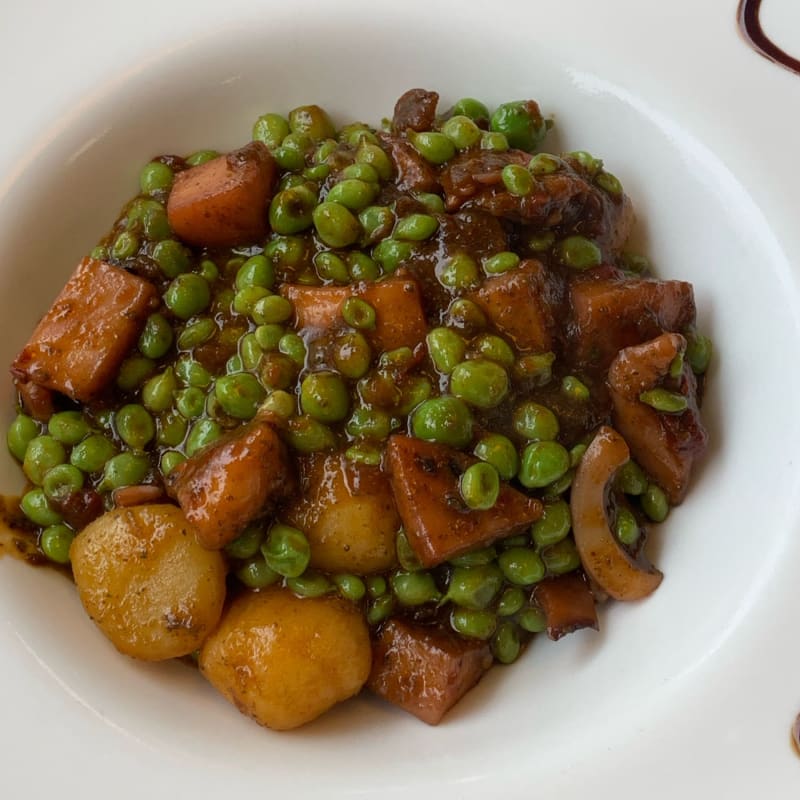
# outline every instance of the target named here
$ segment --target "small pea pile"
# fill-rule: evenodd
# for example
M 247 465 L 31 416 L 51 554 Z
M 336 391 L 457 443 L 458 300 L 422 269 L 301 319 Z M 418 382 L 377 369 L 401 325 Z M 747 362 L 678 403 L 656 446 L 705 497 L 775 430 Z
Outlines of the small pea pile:
M 359 122 L 337 128 L 319 106 L 301 106 L 285 116 L 270 112 L 256 119 L 251 136 L 268 147 L 281 173 L 268 213 L 270 232 L 266 240 L 228 249 L 189 247 L 172 235 L 165 206 L 175 174 L 218 157 L 216 150 L 153 159 L 140 170 L 140 190 L 90 255 L 148 279 L 158 288 L 162 304 L 148 316 L 136 346 L 122 362 L 113 387 L 99 401 L 80 407 L 63 400 L 47 421 L 36 421 L 21 408 L 7 431 L 8 450 L 20 462 L 29 485 L 20 505 L 35 529 L 41 553 L 56 564 L 68 564 L 71 538 L 89 518 L 112 506 L 115 490 L 142 485 L 162 486 L 164 477 L 185 460 L 265 410 L 285 421 L 284 439 L 297 456 L 340 450 L 354 463 L 379 465 L 387 438 L 397 431 L 472 453 L 478 459 L 459 476 L 459 491 L 467 510 L 491 510 L 505 481 L 544 500 L 544 515 L 531 529 L 428 570 L 421 568 L 402 529 L 396 534 L 397 568 L 384 575 L 326 574 L 309 569 L 310 545 L 303 532 L 278 520 L 256 521 L 225 549 L 237 581 L 252 590 L 282 581 L 301 596 L 335 593 L 362 605 L 372 626 L 396 614 L 449 625 L 461 636 L 489 641 L 496 660 L 512 663 L 530 636 L 545 629 L 543 614 L 531 600 L 531 589 L 544 578 L 576 571 L 582 566 L 571 534 L 569 493 L 572 477 L 597 424 L 609 414 L 603 380 L 550 353 L 519 352 L 468 294 L 484 280 L 516 270 L 524 258 L 537 258 L 555 271 L 584 270 L 602 263 L 602 246 L 574 230 L 513 228 L 504 248 L 489 252 L 483 243 L 452 247 L 452 220 L 441 192 L 401 189 L 384 132 Z M 506 153 L 511 147 L 531 153 L 528 165 L 507 164 L 499 174 L 502 187 L 517 198 L 534 192 L 539 178 L 562 169 L 566 157 L 610 197 L 622 195 L 621 182 L 586 151 L 559 156 L 537 151 L 551 125 L 520 102 L 503 103 L 492 113 L 478 100 L 464 98 L 436 123 L 434 130 L 409 132 L 408 143 L 433 171 L 466 152 Z M 403 269 L 421 285 L 428 325 L 424 348 L 376 351 L 367 334 L 376 327 L 376 309 L 362 297 L 348 297 L 340 310 L 345 326 L 321 333 L 295 329 L 293 304 L 279 293 L 280 285 L 343 286 L 380 281 Z M 664 492 L 632 461 L 618 475 L 618 487 L 631 502 L 615 511 L 615 533 L 633 552 L 640 545 L 644 519 L 663 521 L 670 510 Z M 686 356 L 698 376 L 707 369 L 711 350 L 709 339 L 691 331 Z M 683 396 L 657 388 L 641 399 L 662 412 L 679 413 Z M 645 257 L 623 252 L 617 266 L 633 276 L 650 269 Z

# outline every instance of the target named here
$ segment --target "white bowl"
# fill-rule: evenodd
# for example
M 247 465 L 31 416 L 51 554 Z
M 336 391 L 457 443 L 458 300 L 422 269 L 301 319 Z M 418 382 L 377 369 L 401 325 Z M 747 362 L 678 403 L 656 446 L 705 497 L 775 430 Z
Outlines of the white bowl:
M 604 12 L 573 2 L 553 10 L 509 5 L 510 15 L 482 13 L 476 5 L 431 7 L 415 2 L 377 13 L 347 1 L 334 8 L 319 2 L 256 16 L 235 5 L 238 24 L 213 28 L 223 13 L 206 2 L 192 4 L 193 16 L 172 47 L 163 31 L 137 49 L 130 39 L 145 34 L 145 23 L 130 18 L 120 57 L 94 54 L 111 72 L 33 143 L 12 132 L 0 175 L 0 317 L 4 322 L 0 363 L 9 363 L 76 263 L 108 228 L 121 204 L 135 192 L 138 168 L 155 154 L 240 147 L 259 113 L 319 101 L 339 120 L 381 121 L 402 91 L 415 85 L 439 90 L 443 105 L 469 94 L 489 103 L 534 96 L 557 123 L 550 148 L 591 150 L 621 179 L 638 212 L 637 238 L 662 275 L 694 282 L 701 327 L 718 346 L 703 410 L 713 442 L 684 505 L 674 510 L 650 548 L 666 578 L 654 597 L 634 605 L 613 604 L 601 610 L 601 633 L 580 632 L 556 644 L 538 640 L 513 668 L 496 668 L 434 729 L 365 695 L 291 735 L 266 731 L 238 714 L 193 671 L 179 664 L 143 665 L 118 655 L 84 615 L 71 584 L 60 575 L 0 560 L 0 749 L 4 754 L 3 786 L 20 790 L 33 780 L 41 791 L 80 787 L 91 798 L 110 785 L 123 798 L 157 785 L 159 795 L 205 797 L 223 791 L 311 796 L 528 797 L 578 798 L 593 790 L 601 797 L 667 797 L 686 782 L 744 797 L 751 787 L 784 786 L 794 773 L 787 733 L 800 698 L 787 664 L 800 655 L 799 635 L 788 630 L 792 562 L 799 565 L 796 450 L 800 431 L 794 400 L 800 393 L 797 271 L 786 259 L 785 248 L 798 247 L 797 234 L 778 207 L 790 188 L 741 162 L 758 127 L 722 95 L 714 111 L 705 106 L 722 75 L 697 79 L 691 95 L 682 81 L 702 67 L 701 51 L 692 37 L 670 76 L 667 47 L 638 41 L 647 24 L 634 3 L 614 2 Z M 774 70 L 725 34 L 719 51 L 744 91 L 757 91 L 747 77 Z M 3 453 L 0 488 L 10 494 L 22 487 L 18 467 Z M 67 96 L 85 87 L 89 72 L 66 72 Z M 782 145 L 769 140 L 761 169 L 776 169 Z M 679 20 L 663 14 L 656 23 L 669 35 L 682 32 Z M 770 73 L 765 85 L 794 97 L 794 90 Z M 13 394 L 5 384 L 2 419 L 12 418 Z M 27 112 L 29 131 L 47 115 L 37 107 Z M 758 774 L 737 755 L 757 752 Z M 414 20 L 438 14 L 439 23 L 422 29 Z M 698 14 L 698 25 L 708 31 L 718 17 Z M 616 29 L 625 19 L 633 26 L 633 40 Z M 164 9 L 163 26 L 176 22 L 172 11 Z

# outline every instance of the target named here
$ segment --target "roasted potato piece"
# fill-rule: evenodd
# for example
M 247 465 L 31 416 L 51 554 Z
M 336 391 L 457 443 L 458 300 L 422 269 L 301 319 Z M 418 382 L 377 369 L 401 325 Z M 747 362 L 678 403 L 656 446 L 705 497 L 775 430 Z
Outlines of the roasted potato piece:
M 277 172 L 275 162 L 266 146 L 260 142 L 252 142 L 244 147 L 177 174 L 168 199 L 167 210 L 169 223 L 176 235 L 189 244 L 204 246 L 222 247 L 259 241 L 267 234 L 267 214 Z
M 196 650 L 219 621 L 225 597 L 225 563 L 220 553 L 205 550 L 196 539 L 196 532 L 176 506 L 163 504 L 120 508 L 106 513 L 91 523 L 75 537 L 70 552 L 74 577 L 81 600 L 88 614 L 121 653 L 140 659 L 154 661 L 184 656 Z
M 388 570 L 396 563 L 395 538 L 400 522 L 389 480 L 379 467 L 355 463 L 339 454 L 325 456 L 317 454 L 306 460 L 302 468 L 300 501 L 292 504 L 286 513 L 287 521 L 305 532 L 311 546 L 311 566 L 333 573 L 346 572 L 365 574 Z
M 425 627 L 393 618 L 382 629 L 374 646 L 373 665 L 368 684 L 372 691 L 431 725 L 436 725 L 448 710 L 458 702 L 479 680 L 492 663 L 492 656 L 488 644 L 478 640 L 468 641 L 443 628 Z
M 370 674 L 371 650 L 367 626 L 362 614 L 352 603 L 335 597 L 300 598 L 286 589 L 273 587 L 257 593 L 246 592 L 235 599 L 226 612 L 218 628 L 206 641 L 201 651 L 199 665 L 204 676 L 234 705 L 261 725 L 280 730 L 292 729 L 311 721 L 336 704 L 358 693 Z
M 599 626 L 594 597 L 583 575 L 579 571 L 544 580 L 537 584 L 532 593 L 533 602 L 540 608 L 545 617 L 548 637 L 555 641 L 565 635 L 586 627 L 597 630 Z
M 12 374 L 22 383 L 28 381 L 62 393 L 75 400 L 86 402 L 94 398 L 113 380 L 123 359 L 139 335 L 152 304 L 157 298 L 155 286 L 125 270 L 95 259 L 84 257 L 11 366 Z

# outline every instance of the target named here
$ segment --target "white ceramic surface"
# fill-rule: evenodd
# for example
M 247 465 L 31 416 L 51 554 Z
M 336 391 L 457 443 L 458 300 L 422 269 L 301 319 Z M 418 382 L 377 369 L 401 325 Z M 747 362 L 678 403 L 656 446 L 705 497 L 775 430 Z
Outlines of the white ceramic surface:
M 614 798 L 795 796 L 800 789 L 800 761 L 789 746 L 789 727 L 800 706 L 800 631 L 794 623 L 800 548 L 797 449 L 800 444 L 800 375 L 793 365 L 800 347 L 796 132 L 800 116 L 800 79 L 751 52 L 736 33 L 734 0 L 639 2 L 407 2 L 392 8 L 348 2 L 176 2 L 141 0 L 118 9 L 101 2 L 39 2 L 4 7 L 0 35 L 0 321 L 0 365 L 8 363 L 81 255 L 89 250 L 135 187 L 137 168 L 153 154 L 238 146 L 258 114 L 319 100 L 338 118 L 380 121 L 402 90 L 419 85 L 440 90 L 445 104 L 467 93 L 492 103 L 533 95 L 557 121 L 552 148 L 592 150 L 622 179 L 639 213 L 638 237 L 662 275 L 694 282 L 701 325 L 719 346 L 704 410 L 714 442 L 685 504 L 674 512 L 650 547 L 666 581 L 646 603 L 603 609 L 601 634 L 582 632 L 554 644 L 538 640 L 515 667 L 496 670 L 434 729 L 369 698 L 360 698 L 294 734 L 269 733 L 240 716 L 190 670 L 180 665 L 146 666 L 118 656 L 83 614 L 71 585 L 58 575 L 0 559 L 0 791 L 6 796 L 141 797 L 277 796 L 312 797 Z M 800 9 L 790 0 L 764 0 L 778 40 L 800 48 Z M 15 491 L 21 484 L 10 458 L 2 455 L 0 490 Z M 12 395 L 9 385 L 0 390 L 2 424 L 11 418 Z

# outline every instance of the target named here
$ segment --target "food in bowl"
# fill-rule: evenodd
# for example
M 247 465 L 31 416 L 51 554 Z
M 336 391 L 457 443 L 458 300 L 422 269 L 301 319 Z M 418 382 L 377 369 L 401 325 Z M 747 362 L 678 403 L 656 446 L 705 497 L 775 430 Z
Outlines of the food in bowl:
M 145 660 L 190 657 L 226 698 L 261 724 L 278 729 L 297 728 L 365 687 L 433 725 L 496 663 L 511 664 L 538 632 L 553 638 L 598 625 L 596 604 L 606 598 L 637 600 L 655 591 L 663 576 L 643 555 L 647 528 L 685 498 L 693 467 L 708 443 L 698 410 L 712 345 L 698 330 L 691 284 L 647 277 L 648 261 L 625 250 L 633 222 L 632 205 L 618 179 L 587 151 L 554 155 L 541 149 L 551 124 L 532 100 L 503 103 L 493 112 L 469 97 L 440 113 L 437 93 L 414 88 L 402 96 L 382 129 L 355 122 L 337 129 L 319 105 L 259 117 L 250 143 L 233 152 L 154 157 L 140 172 L 140 192 L 121 212 L 108 235 L 82 260 L 11 366 L 20 408 L 8 431 L 8 445 L 29 483 L 19 503 L 40 556 L 70 569 L 87 612 L 120 652 Z

